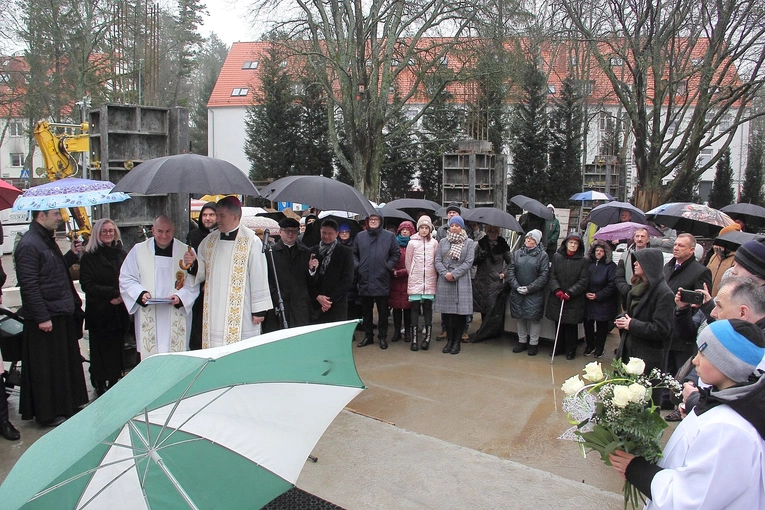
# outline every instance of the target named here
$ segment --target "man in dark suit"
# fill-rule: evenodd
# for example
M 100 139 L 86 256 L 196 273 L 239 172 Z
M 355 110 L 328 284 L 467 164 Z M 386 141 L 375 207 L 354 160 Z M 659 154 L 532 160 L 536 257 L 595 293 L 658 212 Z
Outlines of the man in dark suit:
M 665 265 L 663 270 L 666 281 L 672 292 L 676 294 L 680 288 L 687 290 L 710 290 L 712 286 L 712 275 L 709 269 L 696 260 L 694 256 L 696 241 L 693 235 L 685 233 L 678 235 L 673 248 L 673 258 Z M 667 371 L 674 374 L 695 352 L 695 338 L 682 338 L 673 333 L 668 355 Z
M 272 301 L 277 307 L 280 295 L 283 303 L 283 311 L 289 328 L 310 324 L 311 299 L 308 289 L 309 285 L 309 263 L 311 251 L 298 240 L 300 222 L 292 218 L 284 218 L 279 222 L 280 230 L 280 240 L 273 244 L 271 248 L 273 259 L 268 255 L 267 259 L 269 270 L 268 275 Z M 283 325 L 282 317 L 269 313 L 265 322 L 264 331 L 268 332 L 282 329 Z M 277 293 L 277 279 L 279 291 Z M 274 266 L 276 273 L 274 277 Z
M 321 242 L 310 250 L 309 273 L 313 278 L 309 284 L 309 293 L 313 302 L 312 321 L 323 323 L 346 320 L 347 316 L 347 293 L 353 283 L 354 269 L 353 250 L 337 241 L 338 225 L 334 220 L 326 219 L 321 224 L 320 230 Z

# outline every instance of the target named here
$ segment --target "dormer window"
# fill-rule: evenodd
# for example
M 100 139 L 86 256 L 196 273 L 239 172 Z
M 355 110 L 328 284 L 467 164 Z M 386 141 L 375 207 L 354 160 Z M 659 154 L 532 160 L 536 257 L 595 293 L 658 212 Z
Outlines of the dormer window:
M 251 69 L 253 70 L 258 68 L 258 61 L 245 61 L 242 66 L 242 69 Z
M 247 96 L 249 89 L 250 88 L 234 88 L 231 95 L 233 97 L 240 97 Z

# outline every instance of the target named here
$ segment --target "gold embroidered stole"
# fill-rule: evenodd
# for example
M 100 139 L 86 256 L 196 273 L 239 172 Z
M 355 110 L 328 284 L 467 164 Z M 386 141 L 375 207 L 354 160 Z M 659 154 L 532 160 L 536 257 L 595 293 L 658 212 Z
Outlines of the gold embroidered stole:
M 231 268 L 230 279 L 227 286 L 227 292 L 225 301 L 227 308 L 223 334 L 223 340 L 225 345 L 237 342 L 241 340 L 243 306 L 245 302 L 244 296 L 246 288 L 248 258 L 253 237 L 241 225 L 234 243 L 231 261 L 215 261 L 215 249 L 220 239 L 219 235 L 209 236 L 205 245 L 205 280 L 207 284 L 204 300 L 202 332 L 203 348 L 210 348 L 210 324 L 212 287 L 216 285 L 225 285 L 227 282 L 211 282 L 212 268 L 215 263 L 229 263 Z
M 156 306 L 171 306 L 170 323 L 170 352 L 181 352 L 186 350 L 186 330 L 187 322 L 185 317 L 180 310 L 171 305 L 149 305 L 144 307 L 139 307 L 138 312 L 140 319 L 140 335 L 142 347 L 141 351 L 151 354 L 157 354 L 156 310 Z M 154 243 L 151 239 L 141 244 L 136 257 L 139 269 L 141 282 L 152 297 L 166 297 L 155 295 L 156 286 L 155 277 L 155 262 Z M 173 240 L 173 268 L 182 259 L 187 246 L 177 240 Z M 170 271 L 167 277 L 175 279 L 175 272 Z

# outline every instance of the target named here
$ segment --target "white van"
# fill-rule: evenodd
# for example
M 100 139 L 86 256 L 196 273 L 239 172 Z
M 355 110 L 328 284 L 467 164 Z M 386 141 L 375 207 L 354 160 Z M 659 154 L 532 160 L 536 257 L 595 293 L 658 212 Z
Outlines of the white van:
M 12 253 L 15 245 L 15 241 L 18 233 L 24 234 L 29 229 L 29 225 L 31 221 L 31 211 L 13 211 L 10 209 L 0 210 L 0 222 L 2 222 L 3 238 L 0 247 L 0 255 Z

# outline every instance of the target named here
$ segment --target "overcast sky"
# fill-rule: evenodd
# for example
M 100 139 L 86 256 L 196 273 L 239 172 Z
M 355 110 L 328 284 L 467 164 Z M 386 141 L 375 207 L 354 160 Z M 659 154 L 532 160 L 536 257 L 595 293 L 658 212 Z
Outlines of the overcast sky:
M 257 40 L 260 35 L 260 30 L 251 27 L 250 23 L 246 20 L 247 16 L 246 2 L 241 1 L 237 2 L 228 0 L 209 0 L 206 2 L 209 16 L 205 17 L 204 25 L 202 26 L 200 31 L 204 37 L 209 36 L 210 32 L 215 32 L 220 39 L 229 46 L 234 42 L 244 42 Z

